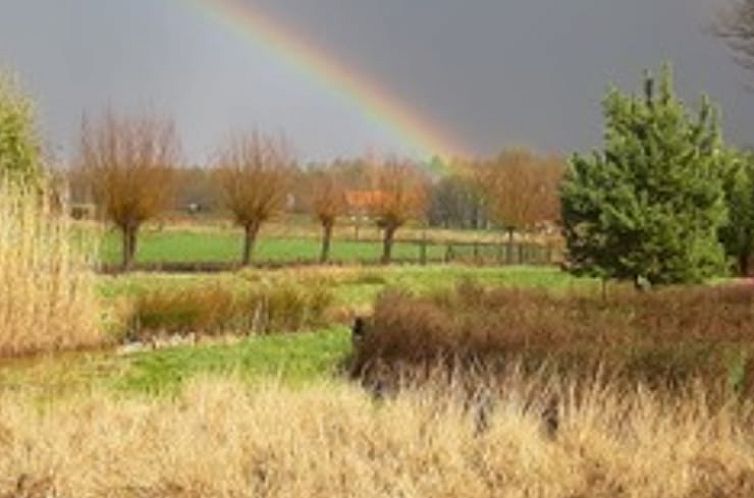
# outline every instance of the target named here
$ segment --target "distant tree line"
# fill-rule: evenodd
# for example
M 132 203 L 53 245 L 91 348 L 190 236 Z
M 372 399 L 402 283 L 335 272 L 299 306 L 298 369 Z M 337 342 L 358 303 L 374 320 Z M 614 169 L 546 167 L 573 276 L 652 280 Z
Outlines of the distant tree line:
M 512 239 L 514 232 L 530 232 L 545 223 L 556 224 L 558 215 L 558 183 L 566 163 L 555 156 L 542 156 L 523 150 L 512 150 L 490 159 L 471 162 L 456 160 L 442 166 L 450 175 L 432 176 L 425 164 L 396 156 L 337 159 L 327 163 L 298 165 L 284 139 L 257 132 L 235 135 L 217 150 L 212 161 L 206 167 L 182 167 L 181 144 L 171 120 L 152 116 L 127 117 L 108 112 L 96 120 L 83 120 L 78 159 L 68 178 L 80 202 L 92 201 L 100 215 L 119 229 L 123 239 L 122 268 L 129 271 L 134 265 L 140 228 L 144 223 L 170 209 L 226 211 L 243 231 L 243 243 L 240 261 L 244 266 L 252 263 L 255 246 L 263 225 L 286 211 L 309 213 L 322 229 L 321 263 L 329 260 L 333 234 L 337 223 L 347 217 L 366 219 L 381 229 L 382 237 L 382 263 L 391 263 L 396 234 L 408 222 L 459 229 L 500 228 Z

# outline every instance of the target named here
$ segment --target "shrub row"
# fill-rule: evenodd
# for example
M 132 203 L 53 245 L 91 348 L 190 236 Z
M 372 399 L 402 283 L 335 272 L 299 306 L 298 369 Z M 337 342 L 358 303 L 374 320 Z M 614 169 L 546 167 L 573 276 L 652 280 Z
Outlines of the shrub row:
M 379 372 L 392 375 L 439 363 L 464 368 L 472 365 L 495 369 L 517 364 L 530 371 L 552 369 L 562 374 L 593 375 L 597 372 L 664 385 L 674 385 L 699 377 L 747 391 L 753 388 L 754 372 L 754 289 L 747 286 L 706 287 L 663 290 L 649 293 L 621 290 L 604 297 L 586 294 L 557 295 L 543 291 L 503 288 L 489 289 L 465 281 L 453 290 L 420 297 L 397 291 L 388 291 L 379 297 L 366 333 L 355 349 L 352 365 L 354 374 L 370 377 Z
M 322 325 L 325 319 L 325 313 L 333 301 L 333 294 L 323 286 L 315 285 L 306 286 L 286 283 L 269 284 L 260 282 L 249 289 L 240 290 L 218 285 L 176 289 L 167 288 L 150 291 L 136 298 L 131 311 L 127 334 L 132 339 L 144 339 L 159 334 L 187 334 L 214 335 L 226 333 L 265 334 L 284 331 L 289 332 Z

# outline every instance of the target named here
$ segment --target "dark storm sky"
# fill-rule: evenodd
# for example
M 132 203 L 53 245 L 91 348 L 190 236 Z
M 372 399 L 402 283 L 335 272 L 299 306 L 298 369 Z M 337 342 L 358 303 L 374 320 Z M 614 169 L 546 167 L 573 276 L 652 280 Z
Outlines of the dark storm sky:
M 754 95 L 745 87 L 754 77 L 735 66 L 724 46 L 705 31 L 722 0 L 246 0 L 254 6 L 310 40 L 354 71 L 370 77 L 430 122 L 438 123 L 478 154 L 490 154 L 509 146 L 523 145 L 550 151 L 568 152 L 595 147 L 601 140 L 600 101 L 609 82 L 631 90 L 639 88 L 643 68 L 658 68 L 665 60 L 673 63 L 681 95 L 691 103 L 705 91 L 722 107 L 728 139 L 742 145 L 754 142 Z M 389 128 L 366 120 L 361 110 L 264 47 L 239 36 L 187 6 L 183 0 L 0 0 L 0 65 L 17 71 L 28 90 L 38 99 L 41 124 L 51 148 L 64 158 L 73 151 L 82 113 L 96 113 L 109 106 L 129 113 L 152 109 L 174 117 L 183 135 L 187 158 L 200 162 L 233 130 L 255 128 L 286 133 L 304 160 L 363 152 L 367 147 L 408 152 L 407 144 Z

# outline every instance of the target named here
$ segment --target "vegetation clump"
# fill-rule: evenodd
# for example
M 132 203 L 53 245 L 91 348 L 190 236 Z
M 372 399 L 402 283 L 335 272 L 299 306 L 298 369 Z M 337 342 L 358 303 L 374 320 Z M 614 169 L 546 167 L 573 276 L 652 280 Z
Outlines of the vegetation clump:
M 248 288 L 235 289 L 218 284 L 198 286 L 194 285 L 177 289 L 165 288 L 149 291 L 136 297 L 131 314 L 129 336 L 136 339 L 145 339 L 162 334 L 193 334 L 209 336 L 227 333 L 236 334 L 263 334 L 289 332 L 315 328 L 326 324 L 326 313 L 333 301 L 333 293 L 324 286 L 314 284 L 306 285 L 284 282 L 259 282 Z
M 618 289 L 605 298 L 593 293 L 575 292 L 563 295 L 540 290 L 505 288 L 486 288 L 467 282 L 452 291 L 437 292 L 428 296 L 413 296 L 403 291 L 387 291 L 378 299 L 368 331 L 355 351 L 351 367 L 354 374 L 366 378 L 383 375 L 394 378 L 408 372 L 420 371 L 439 362 L 451 370 L 468 368 L 497 369 L 520 363 L 532 373 L 544 368 L 579 377 L 591 378 L 599 372 L 613 375 L 616 379 L 639 380 L 659 386 L 683 386 L 696 379 L 703 379 L 716 387 L 750 393 L 754 387 L 754 293 L 748 286 L 674 288 L 640 294 L 628 289 Z

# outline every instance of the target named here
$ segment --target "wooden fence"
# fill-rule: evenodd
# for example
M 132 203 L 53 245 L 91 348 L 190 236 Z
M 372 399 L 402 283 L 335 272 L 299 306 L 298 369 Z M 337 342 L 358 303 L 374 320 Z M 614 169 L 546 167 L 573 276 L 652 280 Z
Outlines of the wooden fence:
M 409 240 L 396 240 L 396 245 L 402 246 L 400 254 L 392 259 L 392 264 L 401 265 L 421 265 L 454 263 L 484 266 L 523 265 L 555 265 L 562 261 L 562 251 L 557 245 L 531 242 L 505 242 L 501 243 L 481 242 L 465 242 L 451 241 L 441 242 L 421 239 Z M 160 261 L 161 262 L 136 263 L 134 271 L 177 273 L 206 273 L 232 271 L 242 268 L 238 262 L 218 261 L 188 261 L 182 262 Z M 270 269 L 301 266 L 313 266 L 321 264 L 314 254 L 311 258 L 295 258 L 284 260 L 258 260 L 252 262 L 252 267 Z M 377 266 L 381 264 L 379 257 L 356 257 L 345 260 L 333 258 L 327 264 L 334 266 L 360 265 L 367 266 Z M 103 273 L 112 274 L 120 272 L 120 266 L 116 264 L 105 264 L 99 269 Z M 358 242 L 379 244 L 379 241 L 362 241 Z

